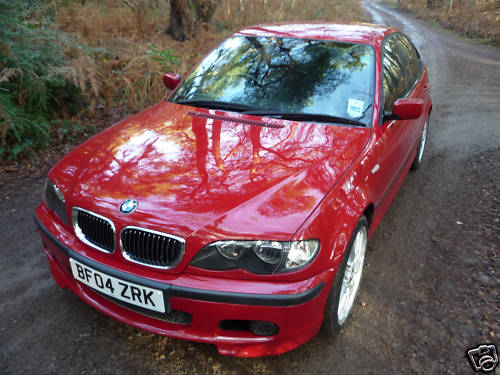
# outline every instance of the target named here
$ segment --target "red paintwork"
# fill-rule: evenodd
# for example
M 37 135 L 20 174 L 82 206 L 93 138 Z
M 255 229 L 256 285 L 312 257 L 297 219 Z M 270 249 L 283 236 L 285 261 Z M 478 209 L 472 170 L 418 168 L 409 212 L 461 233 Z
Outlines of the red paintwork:
M 368 234 L 373 233 L 399 188 L 416 154 L 416 146 L 431 106 L 426 71 L 409 97 L 424 100 L 424 115 L 415 120 L 392 121 L 379 125 L 381 66 L 380 47 L 384 37 L 397 30 L 370 25 L 297 24 L 293 25 L 265 25 L 239 31 L 243 35 L 270 35 L 341 40 L 371 44 L 376 50 L 376 92 L 372 128 L 361 128 L 288 121 L 183 106 L 164 101 L 107 129 L 80 146 L 58 163 L 48 174 L 65 196 L 69 214 L 72 206 L 83 207 L 112 219 L 118 233 L 125 225 L 136 225 L 176 235 L 186 239 L 186 254 L 177 266 L 169 270 L 160 270 L 129 262 L 118 251 L 108 254 L 93 249 L 76 238 L 73 229 L 62 222 L 42 204 L 37 209 L 36 214 L 42 224 L 63 244 L 82 255 L 107 266 L 145 278 L 175 285 L 218 291 L 266 294 L 297 294 L 308 290 L 322 282 L 326 285 L 319 296 L 304 304 L 290 307 L 260 307 L 198 301 L 171 297 L 172 307 L 193 314 L 193 323 L 188 326 L 178 326 L 138 314 L 111 303 L 72 278 L 67 257 L 42 235 L 52 274 L 61 287 L 68 287 L 93 307 L 121 321 L 155 333 L 191 340 L 214 343 L 221 353 L 242 356 L 277 354 L 294 348 L 310 339 L 320 328 L 324 306 L 334 277 L 352 232 L 361 215 L 368 215 L 371 223 Z M 192 257 L 207 244 L 224 239 L 300 240 L 317 237 L 321 243 L 320 253 L 309 266 L 294 272 L 276 275 L 256 275 L 240 270 L 222 272 L 202 270 L 188 265 Z M 271 337 L 260 337 L 247 332 L 223 331 L 218 328 L 221 319 L 240 319 L 273 321 L 280 327 L 279 333 Z M 137 210 L 129 215 L 120 215 L 118 207 L 126 198 L 135 198 L 139 203 Z M 193 117 L 190 111 L 231 117 L 231 121 Z M 235 122 L 238 118 L 262 121 L 279 127 L 261 127 Z M 372 173 L 377 164 L 381 170 Z
M 400 120 L 418 119 L 422 115 L 424 108 L 424 103 L 422 99 L 416 98 L 399 99 L 394 102 L 392 109 L 392 114 L 398 116 Z
M 181 76 L 178 74 L 167 73 L 163 75 L 163 81 L 166 88 L 172 90 L 176 88 L 179 84 L 181 81 Z

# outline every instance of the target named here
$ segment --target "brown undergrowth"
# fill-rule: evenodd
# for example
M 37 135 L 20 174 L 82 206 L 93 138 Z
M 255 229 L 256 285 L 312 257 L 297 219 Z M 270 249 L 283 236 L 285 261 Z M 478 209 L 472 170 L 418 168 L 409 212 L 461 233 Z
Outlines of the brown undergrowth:
M 50 13 L 57 29 L 75 40 L 64 52 L 70 63 L 54 69 L 54 73 L 60 75 L 83 92 L 77 114 L 66 112 L 56 113 L 47 133 L 51 139 L 49 150 L 52 159 L 101 129 L 132 113 L 142 110 L 162 99 L 167 94 L 162 82 L 162 75 L 166 72 L 176 72 L 184 76 L 206 53 L 231 33 L 246 26 L 262 23 L 317 20 L 332 22 L 345 22 L 364 21 L 364 13 L 358 0 L 221 0 L 209 24 L 200 25 L 197 33 L 184 42 L 175 41 L 166 32 L 169 26 L 170 9 L 168 0 L 88 0 L 84 1 L 66 0 L 51 0 L 43 11 Z M 0 161 L 3 171 L 10 173 L 19 169 L 20 165 L 37 165 L 36 160 L 27 161 L 26 157 L 30 155 L 37 159 L 44 158 L 47 150 L 30 147 L 29 152 L 20 153 L 16 160 L 6 159 Z M 38 17 L 33 23 L 38 24 Z
M 421 18 L 435 20 L 442 26 L 464 36 L 477 39 L 481 39 L 487 43 L 500 46 L 500 2 L 493 0 L 436 0 L 429 2 L 433 5 L 428 9 L 429 0 L 400 0 L 399 2 L 392 0 L 389 2 L 394 4 L 400 8 L 414 13 Z
M 75 35 L 80 42 L 105 52 L 94 57 L 82 52 L 72 56 L 71 68 L 66 68 L 63 73 L 83 90 L 91 102 L 85 115 L 94 115 L 99 107 L 107 109 L 118 106 L 129 111 L 138 111 L 161 99 L 166 94 L 161 79 L 162 74 L 169 71 L 174 71 L 184 75 L 205 54 L 231 32 L 247 25 L 265 22 L 278 22 L 304 20 L 351 21 L 360 21 L 362 13 L 358 1 L 342 0 L 290 0 L 286 1 L 270 0 L 222 0 L 219 5 L 210 24 L 200 27 L 198 33 L 184 42 L 178 42 L 170 38 L 165 32 L 168 27 L 170 9 L 167 1 L 146 0 L 129 2 L 136 6 L 135 10 L 124 2 L 114 0 L 74 2 L 62 7 L 63 2 L 55 2 L 56 21 L 60 29 Z

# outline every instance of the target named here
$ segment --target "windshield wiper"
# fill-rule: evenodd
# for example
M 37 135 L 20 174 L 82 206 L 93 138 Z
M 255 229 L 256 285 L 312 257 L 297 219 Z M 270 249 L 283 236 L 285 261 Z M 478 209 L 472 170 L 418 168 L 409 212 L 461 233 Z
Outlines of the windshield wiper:
M 336 123 L 359 126 L 366 127 L 366 124 L 358 121 L 336 116 L 320 114 L 289 112 L 285 112 L 277 110 L 267 109 L 259 109 L 245 104 L 205 99 L 184 99 L 176 102 L 176 103 L 180 104 L 212 109 L 219 109 L 243 113 L 248 115 L 252 115 L 299 121 L 307 121 L 323 123 Z
M 244 114 L 277 118 L 282 119 L 301 121 L 307 121 L 323 123 L 336 123 L 359 126 L 366 127 L 366 124 L 359 121 L 349 119 L 330 115 L 322 114 L 303 113 L 291 112 L 284 112 L 276 110 L 250 110 L 243 112 Z
M 177 104 L 194 106 L 199 107 L 213 109 L 219 109 L 232 111 L 237 112 L 241 112 L 255 110 L 256 108 L 248 105 L 237 103 L 228 102 L 215 100 L 199 99 L 184 99 L 176 102 Z

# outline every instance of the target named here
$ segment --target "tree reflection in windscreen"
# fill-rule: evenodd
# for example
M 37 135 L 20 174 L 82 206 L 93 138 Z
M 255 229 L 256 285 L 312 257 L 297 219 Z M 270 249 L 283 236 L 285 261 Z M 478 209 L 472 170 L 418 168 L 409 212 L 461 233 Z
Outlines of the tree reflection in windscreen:
M 186 79 L 171 98 L 173 102 L 198 99 L 213 100 L 244 104 L 261 109 L 268 109 L 286 112 L 333 115 L 359 121 L 369 125 L 372 115 L 374 68 L 374 52 L 372 47 L 365 45 L 319 40 L 306 40 L 294 38 L 256 37 L 237 36 L 226 40 L 203 61 Z

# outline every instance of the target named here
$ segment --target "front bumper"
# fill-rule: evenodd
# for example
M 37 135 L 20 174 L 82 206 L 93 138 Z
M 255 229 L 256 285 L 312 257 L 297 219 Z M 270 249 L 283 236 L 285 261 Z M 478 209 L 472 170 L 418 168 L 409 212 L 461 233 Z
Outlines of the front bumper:
M 322 321 L 324 307 L 335 272 L 331 268 L 309 279 L 299 282 L 282 283 L 245 280 L 217 279 L 186 274 L 174 276 L 170 275 L 168 280 L 157 280 L 139 276 L 140 272 L 131 273 L 132 269 L 124 270 L 105 265 L 93 259 L 88 251 L 83 256 L 76 246 L 77 240 L 71 232 L 56 222 L 50 213 L 41 205 L 35 211 L 35 221 L 38 226 L 46 254 L 48 258 L 52 275 L 60 287 L 69 288 L 78 296 L 94 308 L 124 323 L 161 335 L 189 340 L 215 344 L 220 354 L 248 357 L 279 354 L 295 348 L 309 340 L 319 331 Z M 166 316 L 159 316 L 111 299 L 97 292 L 73 278 L 69 263 L 70 257 L 99 271 L 118 278 L 153 288 L 163 290 L 173 311 L 183 313 L 193 318 L 179 322 Z M 230 329 L 221 325 L 221 321 L 260 321 L 271 322 L 279 326 L 279 332 L 271 336 L 258 336 L 248 330 Z M 262 294 L 262 290 L 272 290 L 273 294 Z M 198 288 L 201 284 L 206 288 Z

